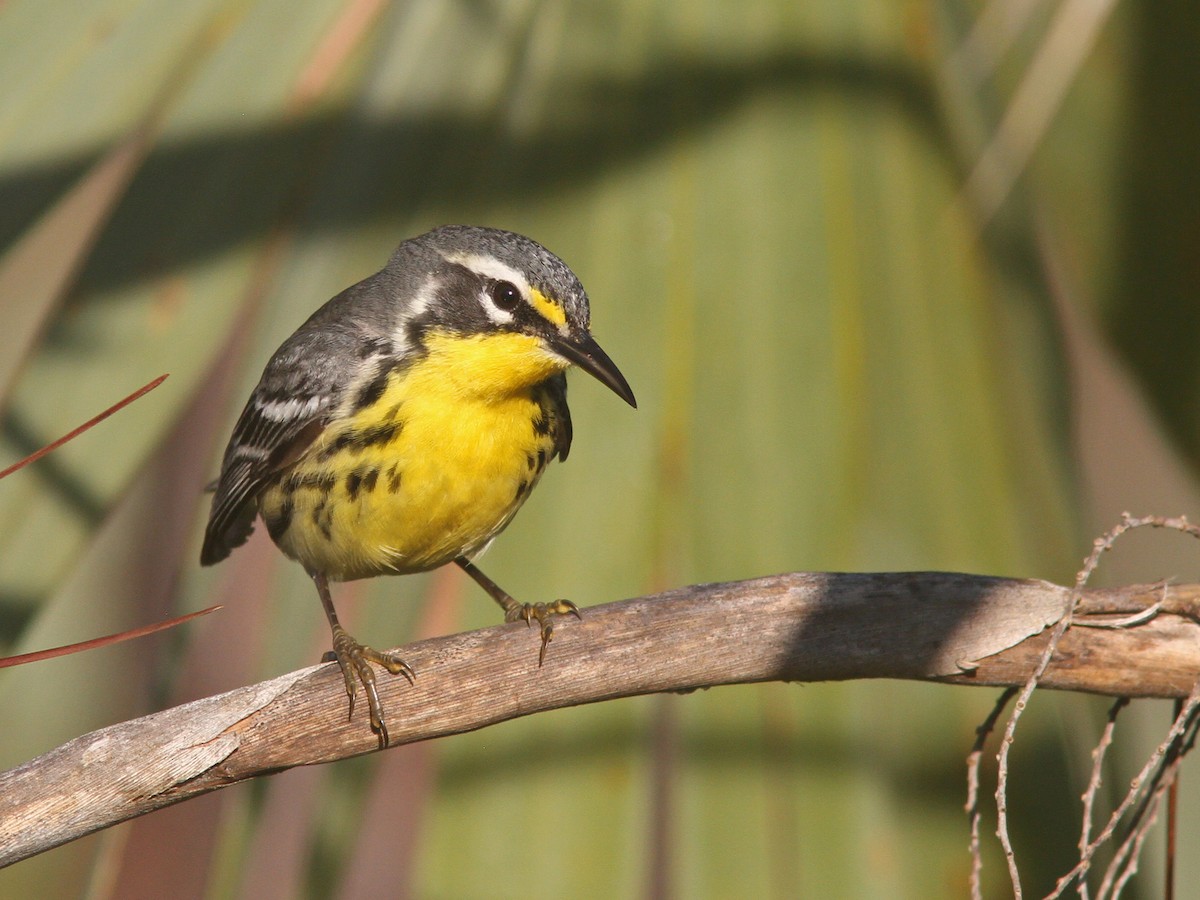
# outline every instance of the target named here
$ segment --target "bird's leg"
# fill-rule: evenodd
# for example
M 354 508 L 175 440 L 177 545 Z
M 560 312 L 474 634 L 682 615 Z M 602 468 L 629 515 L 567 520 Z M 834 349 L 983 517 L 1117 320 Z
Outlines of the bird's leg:
M 485 575 L 481 570 L 465 557 L 460 556 L 455 559 L 456 563 L 482 587 L 503 608 L 506 622 L 525 621 L 528 626 L 535 620 L 539 623 L 541 635 L 541 644 L 539 654 L 539 668 L 544 662 L 546 648 L 553 635 L 552 616 L 557 615 L 572 614 L 577 618 L 582 619 L 579 609 L 573 602 L 563 599 L 545 603 L 523 603 L 516 600 Z
M 320 573 L 309 573 L 315 584 L 332 631 L 332 651 L 324 658 L 336 660 L 344 679 L 346 692 L 349 698 L 349 717 L 353 717 L 358 681 L 362 684 L 367 695 L 371 728 L 379 737 L 380 749 L 387 747 L 390 740 L 376 686 L 375 674 L 369 663 L 374 662 L 380 665 L 393 675 L 402 674 L 413 684 L 414 672 L 404 661 L 394 654 L 381 652 L 358 642 L 340 625 L 332 600 L 327 577 Z

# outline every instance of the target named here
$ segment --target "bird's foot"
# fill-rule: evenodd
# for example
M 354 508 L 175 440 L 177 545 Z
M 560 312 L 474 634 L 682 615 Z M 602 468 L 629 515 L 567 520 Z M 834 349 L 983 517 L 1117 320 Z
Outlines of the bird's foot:
M 547 645 L 552 639 L 554 628 L 552 620 L 553 616 L 570 614 L 581 620 L 582 618 L 579 608 L 573 602 L 563 599 L 549 602 L 523 603 L 515 601 L 505 608 L 505 622 L 524 621 L 530 627 L 535 619 L 540 626 L 541 642 L 539 653 L 539 667 L 543 666 Z
M 394 675 L 404 675 L 410 683 L 414 682 L 415 674 L 411 667 L 395 654 L 381 652 L 360 643 L 351 636 L 339 624 L 332 627 L 333 650 L 325 655 L 325 661 L 337 661 L 344 679 L 346 692 L 349 698 L 349 717 L 353 717 L 358 684 L 361 683 L 367 696 L 371 729 L 378 735 L 381 749 L 386 748 L 390 740 L 376 686 L 376 677 L 370 663 L 376 663 Z

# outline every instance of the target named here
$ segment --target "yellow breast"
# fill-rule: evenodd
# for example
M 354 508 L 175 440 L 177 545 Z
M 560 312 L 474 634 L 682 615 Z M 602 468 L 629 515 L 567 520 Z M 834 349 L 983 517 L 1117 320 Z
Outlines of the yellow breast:
M 566 366 L 562 360 L 542 349 L 533 337 L 505 334 L 464 338 L 433 334 L 426 339 L 427 354 L 410 366 L 395 370 L 376 401 L 331 423 L 304 455 L 259 497 L 259 509 L 275 541 L 288 556 L 338 581 L 386 573 L 409 573 L 431 569 L 478 550 L 506 526 L 531 491 L 554 452 L 554 428 L 558 414 L 543 383 Z

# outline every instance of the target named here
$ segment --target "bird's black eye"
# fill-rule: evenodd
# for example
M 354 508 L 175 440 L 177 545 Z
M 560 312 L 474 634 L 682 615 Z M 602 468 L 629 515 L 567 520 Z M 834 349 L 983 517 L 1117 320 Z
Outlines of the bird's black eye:
M 521 302 L 522 298 L 520 291 L 515 285 L 508 281 L 498 280 L 491 283 L 489 293 L 492 301 L 498 309 L 507 312 L 513 312 Z

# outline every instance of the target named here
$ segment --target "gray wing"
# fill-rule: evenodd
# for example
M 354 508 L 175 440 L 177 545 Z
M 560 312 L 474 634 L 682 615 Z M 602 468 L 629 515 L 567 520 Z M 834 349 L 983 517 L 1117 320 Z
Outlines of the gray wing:
M 348 302 L 363 294 L 364 282 L 348 290 L 313 315 L 271 358 L 236 424 L 223 458 L 199 561 L 208 566 L 223 559 L 252 534 L 257 507 L 257 498 L 273 476 L 296 461 L 320 434 L 351 395 L 378 393 L 394 362 L 391 341 L 379 335 L 379 321 L 356 316 Z
M 330 411 L 336 401 L 336 386 L 314 372 L 293 369 L 290 357 L 278 353 L 271 361 L 238 420 L 224 456 L 201 552 L 201 565 L 210 565 L 223 559 L 250 537 L 257 509 L 256 498 L 270 477 L 296 459 L 324 428 Z

